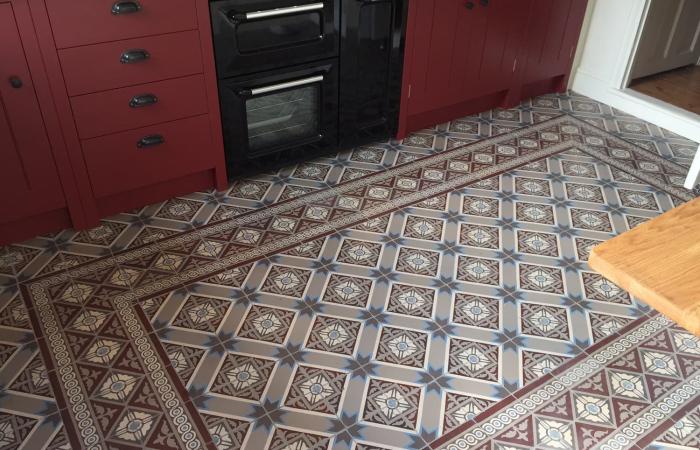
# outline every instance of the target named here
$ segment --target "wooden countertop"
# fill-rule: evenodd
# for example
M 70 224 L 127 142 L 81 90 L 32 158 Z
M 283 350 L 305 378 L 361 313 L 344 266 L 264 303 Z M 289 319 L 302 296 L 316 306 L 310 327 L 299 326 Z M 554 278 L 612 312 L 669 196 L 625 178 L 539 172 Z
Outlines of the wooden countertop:
M 589 261 L 590 266 L 608 279 L 650 305 L 696 335 L 700 337 L 700 197 L 693 200 L 593 248 Z

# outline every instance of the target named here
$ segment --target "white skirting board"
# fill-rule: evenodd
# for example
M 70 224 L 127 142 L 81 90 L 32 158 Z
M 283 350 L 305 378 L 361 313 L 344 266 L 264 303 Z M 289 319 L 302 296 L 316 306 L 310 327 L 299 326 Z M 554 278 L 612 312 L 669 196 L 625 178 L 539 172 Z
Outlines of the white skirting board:
M 574 91 L 592 98 L 692 140 L 700 143 L 700 116 L 628 89 L 619 89 L 610 87 L 608 82 L 599 79 L 580 69 L 575 74 L 571 87 Z M 691 189 L 700 182 L 700 148 L 695 157 L 685 184 L 686 188 Z

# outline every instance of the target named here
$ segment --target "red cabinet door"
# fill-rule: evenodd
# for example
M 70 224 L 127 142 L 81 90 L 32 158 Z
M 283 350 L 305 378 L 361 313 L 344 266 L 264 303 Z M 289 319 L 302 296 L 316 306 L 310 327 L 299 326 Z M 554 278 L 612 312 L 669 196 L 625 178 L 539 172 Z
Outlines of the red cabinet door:
M 461 44 L 455 41 L 457 27 L 464 25 L 463 18 L 463 0 L 423 0 L 416 2 L 412 2 L 410 7 L 416 9 L 411 13 L 415 15 L 415 25 L 412 30 L 414 43 L 411 66 L 407 68 L 410 72 L 410 80 L 409 107 L 411 114 L 419 113 L 439 108 L 450 104 L 459 88 L 459 80 L 453 80 L 452 76 L 456 62 L 454 57 L 460 53 L 454 49 Z
M 514 64 L 526 30 L 530 0 L 422 0 L 411 4 L 417 19 L 411 32 L 416 33 L 410 67 L 410 96 L 409 113 L 414 114 L 446 107 L 509 89 L 511 85 L 514 72 Z
M 477 48 L 469 52 L 469 58 L 466 65 L 466 74 L 463 97 L 467 100 L 511 89 L 516 68 L 516 61 L 526 33 L 527 24 L 526 20 L 530 5 L 530 0 L 474 0 L 475 8 L 481 10 L 484 16 L 483 25 L 477 29 L 461 28 L 461 40 Z
M 59 208 L 65 205 L 64 197 L 29 70 L 23 49 L 22 42 L 11 3 L 0 3 L 0 86 L 0 191 L 3 195 L 0 199 L 0 222 L 8 222 Z
M 523 71 L 523 85 L 567 74 L 571 65 L 586 9 L 587 0 L 532 0 L 529 17 L 528 35 L 525 41 L 527 59 Z

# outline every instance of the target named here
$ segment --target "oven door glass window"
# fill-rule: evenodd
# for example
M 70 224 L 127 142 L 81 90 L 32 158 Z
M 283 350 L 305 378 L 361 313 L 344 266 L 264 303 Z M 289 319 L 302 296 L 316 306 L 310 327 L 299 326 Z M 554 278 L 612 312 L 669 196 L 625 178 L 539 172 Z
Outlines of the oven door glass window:
M 309 142 L 319 139 L 321 115 L 321 86 L 318 82 L 286 90 L 255 95 L 246 101 L 246 110 L 248 129 L 248 146 L 251 154 L 260 154 L 282 147 L 287 147 L 291 144 Z
M 317 10 L 306 13 L 300 13 L 288 15 L 281 15 L 241 22 L 236 28 L 236 43 L 241 54 L 248 54 L 277 48 L 293 46 L 319 40 L 323 37 L 322 21 L 321 12 Z

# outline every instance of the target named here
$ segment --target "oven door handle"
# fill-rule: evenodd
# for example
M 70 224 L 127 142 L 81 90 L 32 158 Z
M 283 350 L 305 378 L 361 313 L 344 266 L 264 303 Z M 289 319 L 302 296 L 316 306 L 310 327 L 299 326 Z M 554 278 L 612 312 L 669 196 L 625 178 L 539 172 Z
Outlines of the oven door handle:
M 308 4 L 266 10 L 242 13 L 231 11 L 226 15 L 235 22 L 240 22 L 274 17 L 312 11 L 321 10 L 325 7 L 323 2 L 322 2 Z
M 260 87 L 258 88 L 246 89 L 239 91 L 239 95 L 246 97 L 250 97 L 292 88 L 311 84 L 324 81 L 324 76 L 322 75 L 315 76 L 306 78 L 282 83 Z

